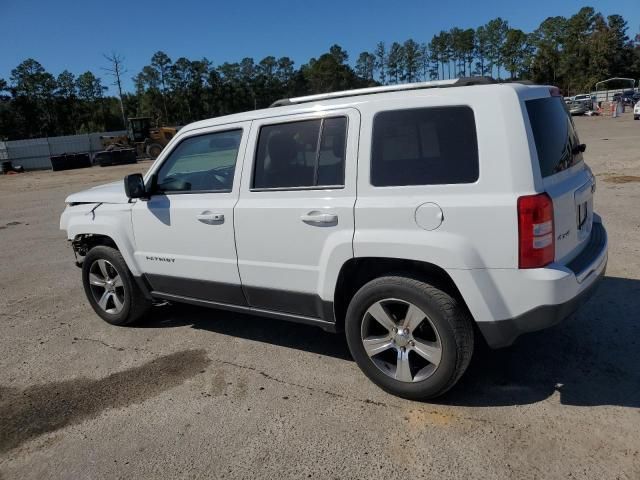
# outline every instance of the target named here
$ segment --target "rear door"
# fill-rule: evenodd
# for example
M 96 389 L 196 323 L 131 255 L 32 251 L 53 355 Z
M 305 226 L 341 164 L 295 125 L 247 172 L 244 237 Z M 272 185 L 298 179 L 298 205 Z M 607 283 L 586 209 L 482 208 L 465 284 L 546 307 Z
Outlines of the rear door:
M 526 100 L 525 103 L 537 155 L 537 161 L 544 189 L 552 199 L 554 207 L 555 249 L 556 261 L 566 263 L 579 254 L 588 240 L 591 232 L 593 217 L 593 194 L 595 190 L 595 180 L 590 170 L 583 161 L 583 153 L 585 146 L 581 144 L 573 122 L 560 96 L 549 97 Z
M 250 306 L 328 320 L 332 319 L 331 303 L 333 292 L 323 293 L 326 278 L 337 277 L 340 266 L 353 256 L 354 208 L 356 196 L 356 168 L 359 114 L 355 109 L 336 110 L 253 121 L 243 172 L 240 198 L 235 208 L 235 223 L 238 265 L 243 288 Z

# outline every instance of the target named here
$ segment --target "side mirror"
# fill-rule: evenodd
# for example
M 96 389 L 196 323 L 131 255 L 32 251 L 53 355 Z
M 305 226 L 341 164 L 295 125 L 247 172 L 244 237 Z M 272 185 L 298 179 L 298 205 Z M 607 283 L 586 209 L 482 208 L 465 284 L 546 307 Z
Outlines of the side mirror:
M 139 198 L 143 198 L 147 196 L 143 177 L 140 173 L 127 175 L 124 179 L 125 192 L 128 198 L 132 199 Z

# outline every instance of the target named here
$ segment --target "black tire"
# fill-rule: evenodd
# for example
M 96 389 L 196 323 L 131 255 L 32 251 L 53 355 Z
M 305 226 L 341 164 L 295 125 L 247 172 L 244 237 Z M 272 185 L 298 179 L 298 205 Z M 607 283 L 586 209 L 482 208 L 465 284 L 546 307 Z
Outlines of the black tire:
M 121 326 L 130 325 L 138 321 L 148 312 L 152 305 L 138 286 L 119 251 L 113 248 L 105 246 L 96 246 L 90 250 L 83 261 L 82 270 L 82 280 L 86 296 L 95 312 L 104 320 L 113 325 Z M 106 287 L 95 286 L 90 284 L 90 274 L 99 268 L 98 260 L 106 261 L 108 270 L 110 275 L 117 276 L 121 279 L 121 287 L 115 287 L 121 307 L 118 312 L 112 296 L 107 301 L 106 307 L 113 307 L 105 309 L 101 307 L 97 298 L 102 290 L 106 291 Z
M 352 355 L 361 370 L 376 384 L 389 393 L 412 400 L 424 400 L 441 395 L 454 386 L 469 365 L 473 353 L 474 335 L 472 320 L 465 307 L 449 294 L 433 286 L 408 276 L 388 276 L 375 279 L 366 284 L 355 294 L 348 307 L 345 322 L 345 331 L 348 344 Z M 412 304 L 424 313 L 430 329 L 435 332 L 440 349 L 441 356 L 437 365 L 429 366 L 435 369 L 425 379 L 418 379 L 417 373 L 410 382 L 398 380 L 381 369 L 368 355 L 363 342 L 363 324 L 369 308 L 381 301 L 397 301 Z M 399 349 L 394 338 L 394 346 L 390 349 L 391 355 L 395 355 Z M 406 357 L 419 359 L 408 352 Z
M 150 158 L 154 160 L 159 156 L 162 151 L 163 148 L 161 144 L 155 143 L 151 143 L 153 144 L 149 144 L 146 148 L 146 153 Z
M 639 120 L 640 118 L 640 116 L 634 116 L 634 120 Z

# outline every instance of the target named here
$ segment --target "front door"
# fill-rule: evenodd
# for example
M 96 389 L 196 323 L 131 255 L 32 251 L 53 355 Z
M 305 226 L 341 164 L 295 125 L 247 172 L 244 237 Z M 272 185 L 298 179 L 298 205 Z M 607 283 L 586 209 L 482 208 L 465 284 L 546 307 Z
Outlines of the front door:
M 138 200 L 131 211 L 135 240 L 135 258 L 154 291 L 181 297 L 241 305 L 246 304 L 240 285 L 234 236 L 234 207 L 238 197 L 240 178 L 239 160 L 245 148 L 250 122 L 246 122 L 189 132 L 184 135 L 151 173 L 158 177 L 149 200 Z
M 333 291 L 324 280 L 337 276 L 340 266 L 353 256 L 352 243 L 354 228 L 353 212 L 356 196 L 356 169 L 359 114 L 354 108 L 266 119 L 253 122 L 243 174 L 240 198 L 235 210 L 236 234 L 239 269 L 244 291 L 251 307 L 331 320 Z

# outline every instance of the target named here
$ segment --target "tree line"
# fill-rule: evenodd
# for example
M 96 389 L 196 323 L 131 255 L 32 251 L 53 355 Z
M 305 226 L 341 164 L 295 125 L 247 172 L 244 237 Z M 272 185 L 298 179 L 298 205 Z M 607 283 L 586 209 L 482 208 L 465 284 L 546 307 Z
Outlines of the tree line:
M 66 70 L 56 76 L 46 71 L 40 63 L 30 58 L 13 69 L 8 80 L 0 78 L 0 138 L 14 139 L 122 129 L 127 116 L 151 116 L 157 124 L 182 125 L 199 119 L 266 107 L 279 98 L 379 85 L 474 76 L 492 76 L 499 79 L 526 79 L 559 86 L 566 94 L 592 91 L 596 82 L 612 77 L 640 78 L 640 32 L 629 38 L 627 23 L 621 15 L 604 16 L 590 7 L 584 7 L 572 17 L 548 17 L 531 33 L 512 27 L 503 18 L 496 18 L 476 28 L 463 29 L 456 27 L 437 33 L 427 42 L 420 43 L 412 39 L 388 45 L 381 41 L 370 51 L 361 52 L 350 64 L 347 51 L 335 44 L 327 52 L 297 68 L 290 58 L 268 56 L 258 61 L 248 57 L 238 62 L 215 64 L 207 58 L 193 60 L 183 57 L 173 60 L 163 51 L 156 52 L 146 66 L 133 77 L 134 92 L 123 92 L 122 83 L 126 71 L 123 57 L 116 54 L 105 56 L 104 79 L 89 70 L 77 76 Z M 117 96 L 108 96 L 106 82 L 116 86 Z

